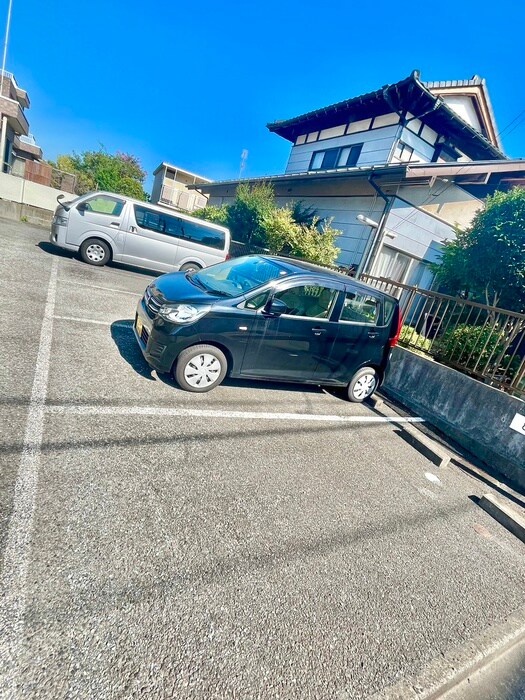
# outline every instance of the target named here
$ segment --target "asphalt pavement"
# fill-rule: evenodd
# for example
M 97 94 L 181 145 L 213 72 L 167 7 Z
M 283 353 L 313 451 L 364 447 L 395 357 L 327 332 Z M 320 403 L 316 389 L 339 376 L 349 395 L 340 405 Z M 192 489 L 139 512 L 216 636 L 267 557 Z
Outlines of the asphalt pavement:
M 480 509 L 474 500 L 491 489 L 452 465 L 439 469 L 400 437 L 400 424 L 383 420 L 370 405 L 355 405 L 317 387 L 230 381 L 208 394 L 188 394 L 146 367 L 131 331 L 135 305 L 153 275 L 120 266 L 93 268 L 50 246 L 46 230 L 0 220 L 2 314 L 0 486 L 2 568 L 0 610 L 0 696 L 8 698 L 244 698 L 367 698 L 421 672 L 430 662 L 464 645 L 522 609 L 525 592 L 525 546 Z

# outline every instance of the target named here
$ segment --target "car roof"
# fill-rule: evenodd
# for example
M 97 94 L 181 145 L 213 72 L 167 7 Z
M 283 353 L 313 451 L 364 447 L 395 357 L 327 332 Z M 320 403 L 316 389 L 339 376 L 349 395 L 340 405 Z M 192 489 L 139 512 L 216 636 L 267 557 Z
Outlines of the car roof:
M 302 260 L 279 256 L 265 255 L 257 256 L 271 261 L 276 262 L 290 274 L 295 275 L 304 275 L 313 274 L 337 281 L 346 285 L 351 284 L 362 288 L 375 294 L 392 299 L 397 303 L 397 298 L 354 278 L 334 270 Z

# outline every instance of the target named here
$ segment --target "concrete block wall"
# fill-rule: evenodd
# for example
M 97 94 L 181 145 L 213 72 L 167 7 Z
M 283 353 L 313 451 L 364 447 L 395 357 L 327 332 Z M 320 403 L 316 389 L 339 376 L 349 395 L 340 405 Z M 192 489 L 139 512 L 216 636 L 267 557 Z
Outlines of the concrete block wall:
M 397 346 L 394 350 L 383 388 L 386 393 L 415 412 L 465 448 L 492 468 L 525 489 L 525 436 L 509 427 L 516 413 L 525 415 L 525 402 L 504 392 L 484 384 L 452 369 Z
M 74 199 L 75 195 L 18 177 L 5 173 L 0 173 L 0 216 L 16 220 L 25 219 L 29 222 L 44 225 L 50 225 L 57 203 L 58 194 L 64 194 L 66 200 Z

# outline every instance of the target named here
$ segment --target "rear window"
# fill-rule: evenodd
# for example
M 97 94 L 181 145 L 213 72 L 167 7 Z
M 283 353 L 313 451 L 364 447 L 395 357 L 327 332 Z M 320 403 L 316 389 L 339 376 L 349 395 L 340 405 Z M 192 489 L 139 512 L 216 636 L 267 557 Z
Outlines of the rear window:
M 377 325 L 380 308 L 380 303 L 379 299 L 371 295 L 362 293 L 355 291 L 348 291 L 345 295 L 344 303 L 341 315 L 341 320 L 343 321 Z
M 138 226 L 150 230 L 180 239 L 186 240 L 223 251 L 225 247 L 225 232 L 210 227 L 203 223 L 192 222 L 181 218 L 146 208 L 138 205 L 134 205 L 135 218 Z

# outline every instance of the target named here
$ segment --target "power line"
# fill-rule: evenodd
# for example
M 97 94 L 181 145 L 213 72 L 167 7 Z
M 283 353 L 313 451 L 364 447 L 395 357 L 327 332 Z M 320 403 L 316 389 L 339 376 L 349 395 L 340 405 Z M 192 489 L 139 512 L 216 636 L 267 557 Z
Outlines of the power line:
M 497 136 L 499 137 L 506 132 L 507 129 L 516 121 L 523 115 L 525 114 L 525 109 L 524 109 L 508 124 L 507 124 L 505 128 L 498 132 Z

